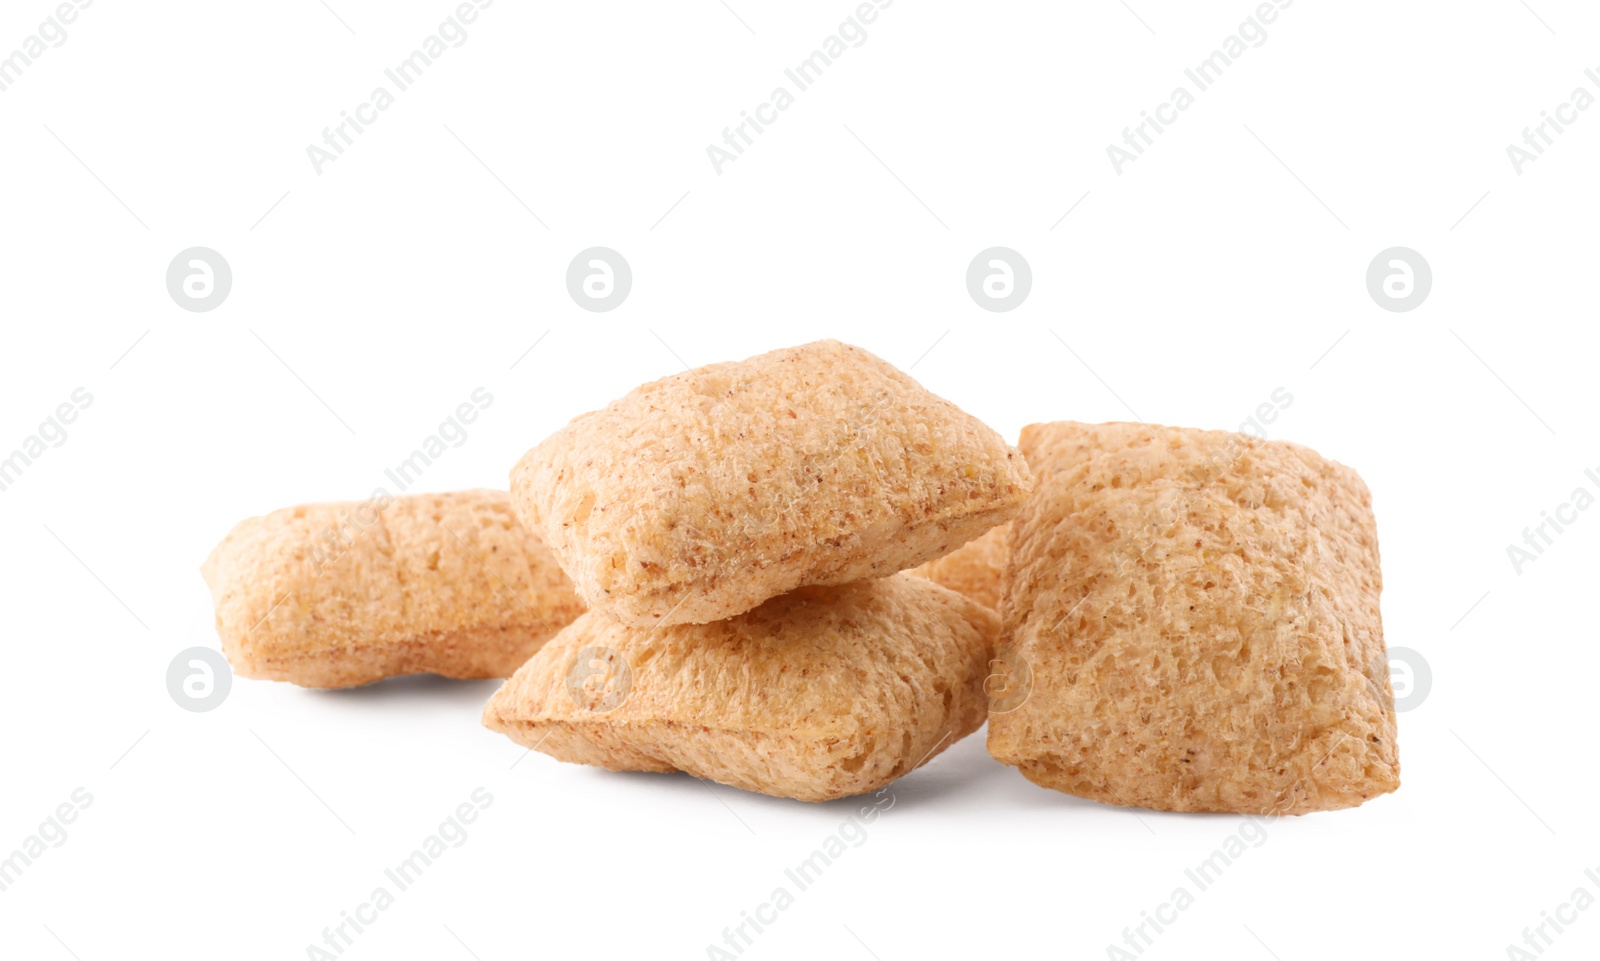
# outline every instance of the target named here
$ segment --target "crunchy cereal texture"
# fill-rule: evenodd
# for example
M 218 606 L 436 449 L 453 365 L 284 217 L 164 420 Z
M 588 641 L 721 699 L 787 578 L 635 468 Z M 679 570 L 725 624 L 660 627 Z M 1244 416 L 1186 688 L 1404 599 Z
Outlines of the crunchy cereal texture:
M 998 609 L 1002 577 L 1008 554 L 1011 523 L 1006 523 L 994 528 L 950 553 L 923 564 L 908 573 L 925 578 L 964 595 L 991 609 Z
M 1010 644 L 998 656 L 1017 676 L 1032 675 L 1027 697 L 989 715 L 988 748 L 993 755 L 1042 785 L 1095 800 L 1161 810 L 1293 814 L 1355 806 L 1400 784 L 1395 721 L 1379 608 L 1379 551 L 1368 489 L 1355 472 L 1300 446 L 1234 434 L 1131 424 L 1059 424 L 1030 427 L 1023 441 L 1046 478 L 1018 518 L 1000 609 Z
M 1094 425 L 1068 421 L 1027 424 L 1020 433 L 1018 447 L 1028 464 L 1037 486 L 1041 487 L 1046 479 L 1077 463 L 1090 453 L 1098 451 L 1100 443 L 1113 444 L 1133 441 L 1134 437 L 1108 436 Z
M 998 621 L 990 610 L 924 579 L 899 575 L 840 586 L 801 588 L 727 621 L 640 629 L 591 610 L 546 645 L 496 693 L 483 712 L 485 726 L 563 761 L 631 771 L 682 772 L 770 795 L 817 801 L 874 791 L 912 770 L 983 724 L 985 712 L 984 682 Z
M 891 574 L 948 552 L 1012 516 L 1032 486 L 1025 462 L 996 432 L 864 350 L 830 340 L 674 375 L 638 388 L 600 411 L 583 414 L 523 457 L 511 475 L 517 516 L 544 537 L 590 606 L 635 626 L 702 623 L 732 616 L 799 586 L 844 583 Z
M 240 676 L 289 681 L 306 687 L 349 687 L 408 673 L 434 673 L 457 678 L 506 677 L 585 608 L 548 549 L 516 522 L 506 492 L 470 491 L 293 507 L 243 521 L 214 549 L 201 571 L 211 589 L 224 654 Z

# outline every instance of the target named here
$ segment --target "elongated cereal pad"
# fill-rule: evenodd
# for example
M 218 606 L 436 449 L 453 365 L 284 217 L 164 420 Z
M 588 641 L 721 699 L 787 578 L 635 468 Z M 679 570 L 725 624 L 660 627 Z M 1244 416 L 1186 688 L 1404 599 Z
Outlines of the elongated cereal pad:
M 237 674 L 316 687 L 349 687 L 395 675 L 425 672 L 460 678 L 508 677 L 549 638 L 583 612 L 583 605 L 547 548 L 517 523 L 505 492 L 470 491 L 292 507 L 240 522 L 214 550 L 201 570 L 212 592 L 223 650 Z

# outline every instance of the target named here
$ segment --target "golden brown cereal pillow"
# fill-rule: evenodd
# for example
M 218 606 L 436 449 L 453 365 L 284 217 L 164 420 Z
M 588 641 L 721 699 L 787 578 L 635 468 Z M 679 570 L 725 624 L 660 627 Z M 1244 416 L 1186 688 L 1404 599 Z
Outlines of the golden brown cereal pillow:
M 910 771 L 983 724 L 986 702 L 983 687 L 998 620 L 990 610 L 924 579 L 900 575 L 847 585 L 798 589 L 731 619 L 705 624 L 650 628 L 630 627 L 592 610 L 537 652 L 494 696 L 484 711 L 485 726 L 560 760 L 628 771 L 683 771 L 748 790 L 814 802 L 874 791 Z
M 459 678 L 507 677 L 550 637 L 582 613 L 583 604 L 547 549 L 515 521 L 506 492 L 471 491 L 436 495 L 381 496 L 365 502 L 318 504 L 289 508 L 240 522 L 215 549 L 201 569 L 212 593 L 223 650 L 236 673 L 242 676 L 287 681 L 309 687 L 348 687 L 395 675 L 424 672 Z
M 1379 608 L 1379 552 L 1369 492 L 1355 472 L 1300 446 L 1235 434 L 1132 424 L 1060 425 L 1053 432 L 1064 448 L 1035 448 L 1033 462 L 1071 462 L 1045 481 L 1017 519 L 1001 610 L 1010 643 L 997 657 L 1017 682 L 991 705 L 989 751 L 1039 784 L 1083 797 L 1158 810 L 1288 814 L 1349 807 L 1397 788 L 1399 779 L 1395 721 Z
M 1118 443 L 1122 439 L 1103 436 L 1099 426 L 1067 421 L 1028 424 L 1021 430 L 1017 446 L 1028 464 L 1036 485 L 1042 487 L 1043 481 L 1067 467 L 1071 467 L 1090 453 L 1097 450 L 1100 443 Z
M 512 473 L 512 496 L 520 519 L 543 536 L 590 606 L 632 625 L 702 623 L 732 616 L 799 586 L 842 583 L 887 575 L 943 554 L 1009 518 L 1032 487 L 1026 464 L 997 433 L 866 351 L 833 341 L 824 341 L 675 375 L 640 387 L 601 410 L 581 416 L 525 455 Z
M 965 595 L 992 609 L 998 609 L 1002 577 L 1008 553 L 1008 541 L 1011 525 L 1007 523 L 994 528 L 950 553 L 923 564 L 908 573 L 926 578 Z

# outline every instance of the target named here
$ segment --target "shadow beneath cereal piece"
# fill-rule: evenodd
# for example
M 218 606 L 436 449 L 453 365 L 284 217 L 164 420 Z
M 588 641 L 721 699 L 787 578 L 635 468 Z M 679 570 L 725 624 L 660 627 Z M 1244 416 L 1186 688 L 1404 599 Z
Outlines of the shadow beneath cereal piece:
M 448 678 L 433 674 L 412 674 L 393 677 L 356 687 L 331 689 L 304 688 L 305 695 L 323 702 L 347 702 L 368 705 L 385 702 L 416 701 L 439 705 L 480 710 L 504 681 L 496 678 L 465 680 Z

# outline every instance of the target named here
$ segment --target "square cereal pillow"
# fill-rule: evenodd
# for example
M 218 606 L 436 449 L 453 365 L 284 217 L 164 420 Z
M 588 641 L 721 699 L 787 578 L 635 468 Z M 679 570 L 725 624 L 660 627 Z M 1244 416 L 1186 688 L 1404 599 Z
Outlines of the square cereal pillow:
M 1350 807 L 1397 788 L 1399 780 L 1395 717 L 1379 607 L 1382 580 L 1369 490 L 1354 471 L 1301 446 L 1229 433 L 1129 424 L 1088 425 L 1063 423 L 1025 429 L 1022 442 L 1045 479 L 1016 521 L 1001 602 L 1005 643 L 997 658 L 1008 681 L 991 703 L 987 745 L 992 755 L 1042 785 L 1090 799 L 1160 810 L 1287 814 Z
M 624 771 L 683 772 L 753 791 L 814 802 L 876 791 L 980 727 L 986 711 L 984 686 L 999 620 L 989 609 L 924 579 L 900 575 L 841 586 L 801 588 L 731 619 L 706 624 L 651 628 L 626 626 L 595 611 L 581 617 L 545 646 L 504 685 L 484 709 L 485 726 L 557 759 Z
M 1025 462 L 996 432 L 870 353 L 838 342 L 824 341 L 682 373 L 642 386 L 601 410 L 580 416 L 524 456 L 511 475 L 513 502 L 522 521 L 542 535 L 590 607 L 635 626 L 709 622 L 750 610 L 769 598 L 805 585 L 837 584 L 895 573 L 947 553 L 1011 517 L 1032 486 Z

